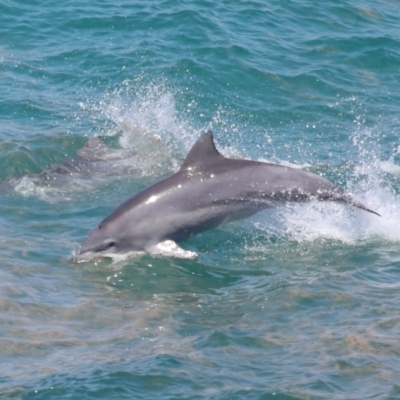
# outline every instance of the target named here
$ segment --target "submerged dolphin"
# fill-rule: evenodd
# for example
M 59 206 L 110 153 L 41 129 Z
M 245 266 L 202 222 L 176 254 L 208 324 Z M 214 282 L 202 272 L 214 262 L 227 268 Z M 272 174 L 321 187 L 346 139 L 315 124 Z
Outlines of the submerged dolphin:
M 205 132 L 194 145 L 177 173 L 137 193 L 120 205 L 93 230 L 82 245 L 78 258 L 82 260 L 94 256 L 115 256 L 135 251 L 141 251 L 181 258 L 195 258 L 198 254 L 181 249 L 176 243 L 197 234 L 234 220 L 245 218 L 273 205 L 316 200 L 338 201 L 347 203 L 372 213 L 379 214 L 353 199 L 340 188 L 327 180 L 315 174 L 281 165 L 247 160 L 226 158 L 219 153 L 214 145 L 212 132 Z
M 7 192 L 11 189 L 27 195 L 38 195 L 52 201 L 56 200 L 59 194 L 64 198 L 67 192 L 77 189 L 82 186 L 87 187 L 84 181 L 90 178 L 91 183 L 93 183 L 93 178 L 106 177 L 114 175 L 120 175 L 121 172 L 128 173 L 133 170 L 137 171 L 138 167 L 134 168 L 140 163 L 134 161 L 138 159 L 137 152 L 131 151 L 126 151 L 112 152 L 110 147 L 106 146 L 99 137 L 94 137 L 89 139 L 83 147 L 79 150 L 74 158 L 66 161 L 61 164 L 53 164 L 39 173 L 30 173 L 18 178 L 10 178 L 0 181 L 0 193 Z

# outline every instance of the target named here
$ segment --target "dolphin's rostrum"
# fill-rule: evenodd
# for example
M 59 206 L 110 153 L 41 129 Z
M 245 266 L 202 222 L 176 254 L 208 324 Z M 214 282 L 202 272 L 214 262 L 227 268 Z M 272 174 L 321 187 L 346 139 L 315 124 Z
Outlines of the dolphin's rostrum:
M 316 200 L 345 202 L 374 214 L 379 214 L 356 201 L 339 187 L 318 175 L 286 166 L 240 159 L 230 159 L 220 155 L 214 144 L 211 131 L 203 134 L 194 145 L 177 173 L 137 193 L 120 205 L 91 232 L 81 247 L 79 259 L 95 256 L 115 256 L 137 251 L 183 258 L 195 258 L 197 254 L 180 248 L 176 243 L 197 234 L 234 220 L 245 218 L 268 207 L 291 202 L 303 202 Z

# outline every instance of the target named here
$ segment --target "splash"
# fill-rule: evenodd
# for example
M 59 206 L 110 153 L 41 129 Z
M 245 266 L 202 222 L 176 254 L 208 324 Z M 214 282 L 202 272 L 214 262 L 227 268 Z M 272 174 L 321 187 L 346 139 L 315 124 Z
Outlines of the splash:
M 385 173 L 387 173 L 395 177 L 400 177 L 400 165 L 396 164 L 395 160 L 400 157 L 400 146 L 398 146 L 389 157 L 389 159 L 388 160 L 379 162 L 379 166 L 381 170 Z
M 399 148 L 394 150 L 388 161 L 381 161 L 385 156 L 379 142 L 379 129 L 366 128 L 361 120 L 356 118 L 356 128 L 352 136 L 352 142 L 354 149 L 354 158 L 351 163 L 336 167 L 330 166 L 329 169 L 333 169 L 341 176 L 341 180 L 346 182 L 344 189 L 362 203 L 379 213 L 381 218 L 366 212 L 347 205 L 331 202 L 299 204 L 273 210 L 253 220 L 254 226 L 266 234 L 297 242 L 306 243 L 317 241 L 332 241 L 350 245 L 362 243 L 385 242 L 400 242 L 400 211 L 399 180 L 400 166 L 395 164 L 396 157 L 399 153 Z M 301 167 L 309 167 L 307 164 Z
M 357 127 L 353 135 L 353 144 L 357 151 L 358 158 L 358 162 L 354 170 L 352 179 L 348 186 L 349 190 L 359 193 L 361 201 L 366 201 L 382 215 L 381 219 L 373 219 L 363 227 L 367 234 L 370 236 L 374 235 L 384 240 L 397 242 L 400 241 L 400 231 L 397 226 L 400 226 L 400 214 L 399 181 L 395 179 L 396 172 L 400 168 L 393 162 L 400 149 L 395 149 L 390 156 L 388 161 L 382 161 L 385 157 L 385 150 L 381 142 L 381 131 L 380 127 L 368 128 L 357 122 Z
M 153 173 L 155 168 L 159 167 L 165 170 L 166 166 L 171 170 L 176 170 L 188 147 L 194 141 L 198 134 L 198 130 L 190 120 L 190 115 L 185 114 L 186 119 L 182 117 L 177 108 L 177 97 L 182 95 L 172 88 L 164 81 L 153 83 L 146 83 L 146 78 L 142 76 L 134 80 L 125 80 L 121 86 L 106 93 L 98 108 L 112 125 L 104 135 L 113 136 L 118 136 L 119 145 L 125 149 L 134 149 L 143 155 L 143 161 L 152 160 L 154 164 L 148 166 L 149 173 Z M 193 102 L 189 102 L 185 109 L 190 110 L 193 106 Z

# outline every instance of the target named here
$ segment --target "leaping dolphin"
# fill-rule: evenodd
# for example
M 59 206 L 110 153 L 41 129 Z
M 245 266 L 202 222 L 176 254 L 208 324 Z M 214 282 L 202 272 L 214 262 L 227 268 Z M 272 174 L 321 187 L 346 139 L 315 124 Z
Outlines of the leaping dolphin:
M 94 256 L 109 257 L 139 251 L 179 258 L 196 258 L 198 254 L 180 248 L 176 243 L 199 233 L 216 227 L 231 221 L 248 217 L 268 207 L 291 202 L 303 202 L 316 200 L 344 202 L 375 214 L 379 214 L 353 199 L 340 188 L 329 181 L 317 175 L 297 169 L 275 164 L 239 159 L 232 159 L 222 156 L 215 147 L 212 134 L 209 130 L 201 136 L 189 152 L 179 171 L 171 176 L 140 191 L 120 205 L 91 232 L 81 247 L 78 259 L 83 260 Z

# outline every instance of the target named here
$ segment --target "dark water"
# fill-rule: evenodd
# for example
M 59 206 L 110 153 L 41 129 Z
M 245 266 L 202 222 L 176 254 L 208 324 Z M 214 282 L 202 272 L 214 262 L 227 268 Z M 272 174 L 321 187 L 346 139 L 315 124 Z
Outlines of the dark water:
M 140 2 L 125 1 L 69 2 L 9 1 L 0 3 L 0 397 L 7 399 L 131 399 L 135 398 L 282 399 L 389 399 L 400 397 L 400 143 L 400 7 L 398 1 L 342 1 L 319 3 L 302 1 Z M 201 254 L 196 262 L 140 256 L 114 262 L 110 260 L 74 264 L 70 261 L 89 231 L 116 206 L 134 192 L 175 171 L 198 136 L 206 129 L 213 129 L 218 148 L 226 155 L 283 163 L 321 174 L 355 194 L 359 200 L 382 214 L 382 218 L 339 204 L 312 204 L 273 209 L 188 240 L 182 246 Z M 87 140 L 99 135 L 105 146 L 95 159 L 72 171 L 65 162 L 78 159 Z

